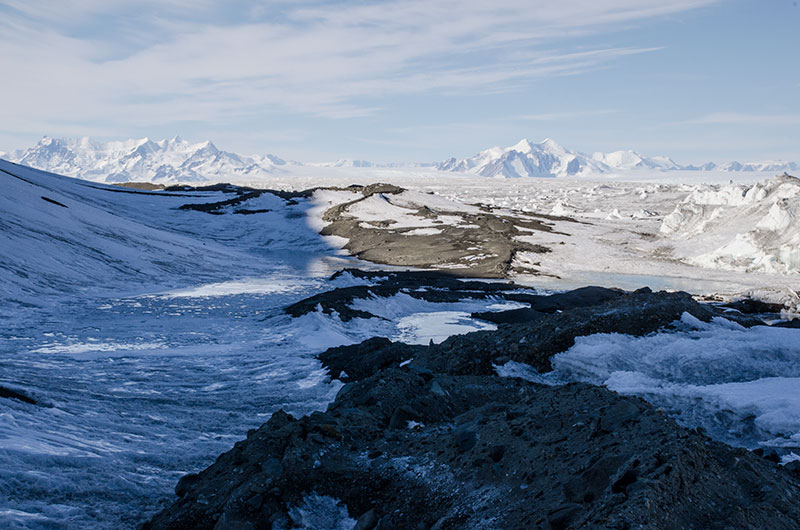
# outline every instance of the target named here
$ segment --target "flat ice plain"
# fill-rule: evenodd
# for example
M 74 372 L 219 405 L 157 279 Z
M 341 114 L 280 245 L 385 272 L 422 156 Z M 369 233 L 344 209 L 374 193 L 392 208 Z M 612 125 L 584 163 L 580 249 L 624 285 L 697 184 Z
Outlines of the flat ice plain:
M 502 309 L 492 301 L 433 304 L 402 298 L 357 302 L 386 318 L 343 322 L 334 315 L 314 313 L 292 320 L 281 308 L 310 295 L 357 281 L 347 277 L 329 283 L 329 274 L 346 266 L 370 266 L 346 256 L 316 233 L 320 214 L 312 200 L 289 205 L 273 195 L 261 195 L 246 207 L 270 211 L 255 215 L 216 215 L 177 209 L 181 204 L 223 200 L 222 192 L 189 192 L 183 196 L 124 192 L 103 185 L 60 177 L 0 161 L 0 294 L 0 385 L 27 393 L 38 405 L 0 398 L 0 526 L 11 528 L 133 528 L 167 501 L 180 475 L 201 469 L 280 408 L 297 415 L 324 408 L 341 386 L 328 380 L 314 356 L 330 346 L 352 343 L 377 335 L 418 344 L 492 326 L 469 318 L 470 311 Z M 683 289 L 699 295 L 754 293 L 791 304 L 799 283 L 795 256 L 780 250 L 796 241 L 758 238 L 761 231 L 792 234 L 799 201 L 791 181 L 764 185 L 743 202 L 752 183 L 657 182 L 658 175 L 642 175 L 640 182 L 485 179 L 450 175 L 447 181 L 414 171 L 301 168 L 297 174 L 238 184 L 287 189 L 388 181 L 441 198 L 583 219 L 568 236 L 554 234 L 544 243 L 558 250 L 536 259 L 547 276 L 515 276 L 514 281 L 533 288 L 556 289 L 588 284 Z M 704 427 L 714 436 L 736 445 L 784 447 L 788 458 L 800 443 L 800 402 L 800 330 L 760 328 L 746 331 L 723 321 L 704 324 L 687 319 L 674 330 L 640 338 L 612 335 L 585 337 L 555 359 L 551 381 L 585 380 L 641 396 L 667 409 L 687 425 Z M 674 220 L 679 232 L 662 233 L 665 218 L 680 211 L 695 213 Z M 705 220 L 709 238 L 683 240 Z M 728 233 L 729 217 L 741 222 Z

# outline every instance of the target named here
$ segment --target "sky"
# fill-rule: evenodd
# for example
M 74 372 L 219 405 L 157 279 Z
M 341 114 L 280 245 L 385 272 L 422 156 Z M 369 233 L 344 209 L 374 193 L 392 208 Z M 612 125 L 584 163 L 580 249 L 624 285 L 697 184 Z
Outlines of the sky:
M 31 147 L 43 136 L 107 139 L 183 137 L 195 141 L 210 139 L 220 148 L 244 154 L 272 153 L 291 160 L 317 161 L 352 158 L 383 162 L 425 162 L 472 155 L 487 147 L 513 145 L 523 137 L 536 141 L 550 137 L 570 149 L 586 152 L 633 149 L 647 155 L 667 155 L 682 163 L 778 160 L 800 161 L 800 10 L 797 0 L 445 0 L 326 1 L 104 0 L 0 0 L 0 152 Z

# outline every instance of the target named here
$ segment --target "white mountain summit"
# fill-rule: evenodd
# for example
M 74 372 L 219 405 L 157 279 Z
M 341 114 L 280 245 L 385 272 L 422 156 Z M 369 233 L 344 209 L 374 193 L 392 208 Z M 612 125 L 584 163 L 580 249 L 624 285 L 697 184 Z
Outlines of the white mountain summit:
M 524 139 L 510 147 L 493 147 L 468 158 L 451 158 L 438 164 L 416 163 L 379 164 L 359 159 L 341 159 L 335 162 L 306 163 L 287 162 L 271 154 L 247 156 L 221 150 L 209 141 L 193 143 L 179 137 L 156 141 L 147 138 L 101 143 L 86 137 L 78 139 L 56 139 L 45 137 L 33 147 L 11 153 L 0 153 L 1 158 L 39 169 L 88 180 L 107 182 L 144 181 L 158 183 L 244 182 L 251 183 L 268 180 L 271 176 L 293 174 L 295 165 L 327 171 L 368 171 L 372 169 L 431 169 L 491 177 L 576 177 L 609 174 L 622 174 L 639 171 L 744 171 L 778 173 L 800 171 L 800 165 L 794 162 L 730 163 L 719 165 L 711 162 L 701 165 L 681 165 L 666 156 L 647 157 L 631 150 L 623 150 L 606 153 L 598 152 L 591 155 L 567 149 L 549 138 L 537 143 Z
M 473 157 L 460 159 L 452 158 L 439 164 L 437 168 L 443 171 L 467 172 L 489 177 L 501 176 L 508 177 L 544 177 L 577 176 L 592 172 L 602 171 L 601 164 L 585 155 L 568 150 L 549 138 L 537 144 L 524 138 L 515 145 L 507 148 L 495 147 L 482 151 Z
M 473 157 L 461 159 L 452 158 L 439 164 L 438 169 L 445 171 L 469 172 L 484 176 L 521 177 L 554 177 L 577 176 L 635 169 L 647 169 L 670 170 L 683 168 L 667 157 L 658 157 L 648 158 L 630 150 L 607 153 L 595 153 L 591 156 L 579 152 L 568 150 L 551 139 L 536 143 L 524 139 L 515 145 L 507 148 L 494 147 L 481 152 Z
M 435 166 L 441 171 L 462 172 L 491 177 L 557 177 L 582 176 L 611 173 L 622 173 L 639 170 L 662 171 L 707 171 L 711 170 L 732 171 L 764 171 L 776 173 L 787 171 L 798 171 L 800 166 L 793 162 L 780 162 L 743 164 L 733 162 L 718 166 L 711 161 L 700 166 L 680 165 L 670 158 L 665 156 L 648 157 L 631 150 L 623 150 L 607 153 L 597 152 L 590 156 L 583 153 L 567 149 L 549 138 L 537 143 L 524 139 L 512 147 L 493 147 L 468 158 L 451 158 Z
M 230 180 L 231 176 L 256 178 L 274 173 L 277 167 L 287 163 L 274 155 L 254 156 L 244 156 L 220 150 L 211 142 L 191 143 L 177 136 L 168 140 L 153 141 L 147 138 L 101 143 L 86 137 L 78 139 L 54 139 L 46 136 L 35 146 L 23 151 L 17 151 L 10 159 L 15 162 L 48 171 L 89 180 L 111 182 L 145 181 L 162 183 L 215 182 Z

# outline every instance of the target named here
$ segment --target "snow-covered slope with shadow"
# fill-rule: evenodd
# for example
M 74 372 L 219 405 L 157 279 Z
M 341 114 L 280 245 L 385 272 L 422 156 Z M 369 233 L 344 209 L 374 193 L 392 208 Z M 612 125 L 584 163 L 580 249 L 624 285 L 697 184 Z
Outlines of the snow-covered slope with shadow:
M 284 313 L 284 307 L 332 287 L 364 284 L 364 280 L 347 274 L 329 282 L 333 270 L 358 263 L 331 248 L 307 221 L 307 211 L 314 206 L 303 193 L 264 192 L 227 186 L 150 192 L 76 180 L 0 161 L 0 297 L 0 528 L 130 528 L 140 523 L 167 501 L 179 476 L 205 468 L 220 454 L 279 409 L 300 415 L 325 408 L 342 384 L 330 381 L 314 356 L 330 346 L 356 343 L 375 335 L 400 336 L 419 342 L 494 326 L 469 318 L 470 312 L 491 310 L 497 299 L 395 309 L 396 320 L 344 321 L 335 315 L 311 314 L 295 319 Z M 412 318 L 422 310 L 450 312 L 432 329 Z

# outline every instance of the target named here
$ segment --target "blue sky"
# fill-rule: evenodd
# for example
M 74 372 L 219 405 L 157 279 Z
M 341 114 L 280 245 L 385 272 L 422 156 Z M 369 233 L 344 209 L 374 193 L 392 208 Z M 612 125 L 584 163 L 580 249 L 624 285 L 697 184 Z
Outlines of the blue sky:
M 243 153 L 270 153 L 307 162 L 345 157 L 380 161 L 434 161 L 453 156 L 468 156 L 487 147 L 550 137 L 569 148 L 587 152 L 631 148 L 649 155 L 666 154 L 683 163 L 713 161 L 800 160 L 800 46 L 797 41 L 800 13 L 796 0 L 527 0 L 279 1 L 149 0 L 85 0 L 74 5 L 58 0 L 6 0 L 0 3 L 0 151 L 29 147 L 42 136 L 110 138 L 182 136 L 194 140 L 212 139 L 220 148 Z

